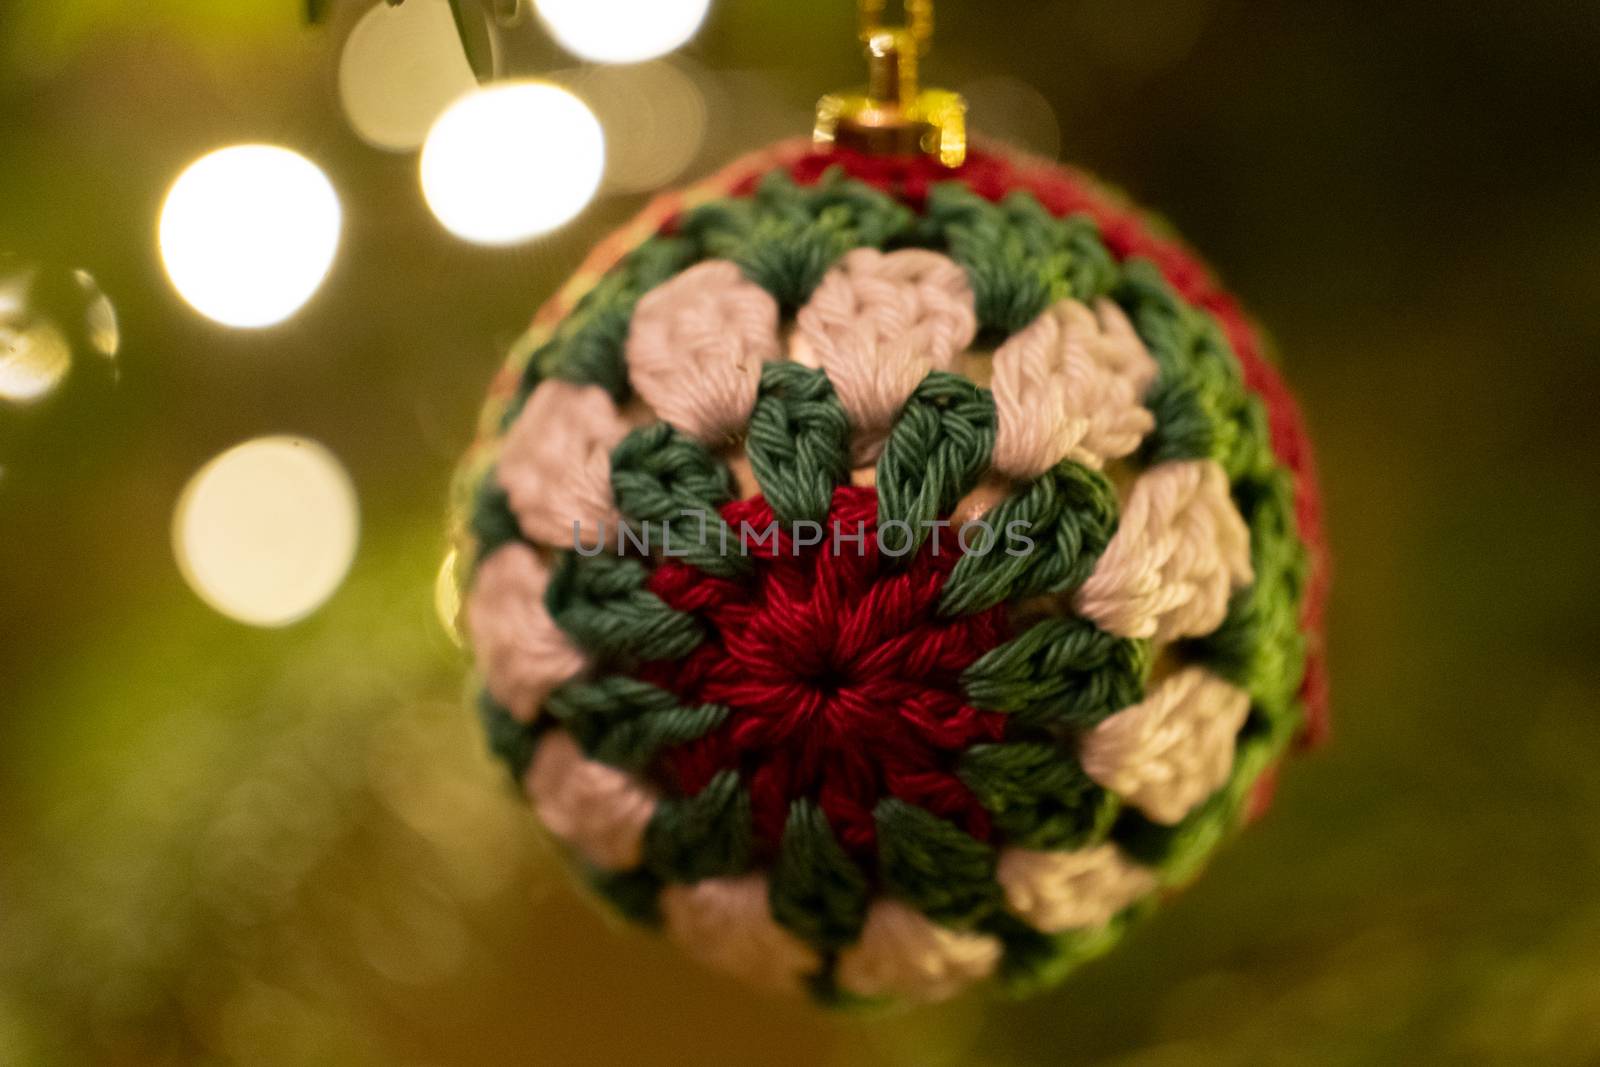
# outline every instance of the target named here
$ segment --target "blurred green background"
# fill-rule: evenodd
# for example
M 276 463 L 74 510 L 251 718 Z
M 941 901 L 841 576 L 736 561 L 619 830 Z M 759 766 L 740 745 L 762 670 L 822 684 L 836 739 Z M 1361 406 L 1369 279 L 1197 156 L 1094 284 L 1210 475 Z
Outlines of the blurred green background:
M 370 149 L 347 126 L 336 89 L 340 44 L 367 4 L 348 0 L 313 31 L 290 0 L 11 0 L 0 5 L 0 248 L 47 274 L 89 269 L 116 306 L 123 342 L 115 362 L 80 351 L 68 379 L 43 403 L 0 407 L 0 1058 L 4 1064 L 882 1064 L 1600 1062 L 1600 419 L 1600 135 L 1600 13 L 1589 3 L 1074 0 L 1048 4 L 942 0 L 932 80 L 972 90 L 976 123 L 1100 172 L 1173 219 L 1274 331 L 1319 443 L 1337 570 L 1331 622 L 1335 739 L 1286 773 L 1276 809 L 1161 915 L 1053 995 L 1024 1004 L 976 1000 L 885 1019 L 840 1019 L 750 996 L 645 935 L 616 929 L 571 891 L 462 707 L 462 665 L 432 606 L 448 479 L 502 351 L 592 242 L 639 207 L 641 195 L 607 195 L 557 236 L 500 252 L 457 242 L 432 219 L 417 190 L 415 156 Z M 168 532 L 183 484 L 208 458 L 240 440 L 280 432 L 323 441 L 352 472 L 362 511 L 361 549 L 349 579 L 321 613 L 285 630 L 249 629 L 213 613 L 186 588 Z M 153 235 L 162 197 L 177 172 L 208 149 L 248 140 L 285 144 L 318 161 L 339 188 L 346 228 L 329 281 L 298 316 L 274 330 L 232 331 L 195 315 L 165 282 Z M 847 0 L 721 0 L 679 62 L 706 92 L 708 130 L 685 179 L 775 137 L 805 131 L 814 96 L 858 79 Z M 534 41 L 521 63 L 573 67 L 549 42 Z

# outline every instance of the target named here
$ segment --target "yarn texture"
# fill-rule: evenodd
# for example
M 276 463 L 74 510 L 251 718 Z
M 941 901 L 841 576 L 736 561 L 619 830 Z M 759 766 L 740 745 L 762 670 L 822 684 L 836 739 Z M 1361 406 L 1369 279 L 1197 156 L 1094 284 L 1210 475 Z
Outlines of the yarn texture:
M 1047 987 L 1113 945 L 1127 925 L 1197 875 L 1222 841 L 1265 809 L 1282 757 L 1321 738 L 1327 725 L 1321 618 L 1328 575 L 1312 456 L 1298 411 L 1251 324 L 1184 247 L 1087 176 L 1000 148 L 982 148 L 958 171 L 787 143 L 746 158 L 698 186 L 664 196 L 602 245 L 542 311 L 493 387 L 477 442 L 458 479 L 457 574 L 488 740 L 587 886 L 628 918 L 657 928 L 699 962 L 764 989 L 803 994 L 833 1006 L 940 1001 L 981 983 L 1023 994 Z

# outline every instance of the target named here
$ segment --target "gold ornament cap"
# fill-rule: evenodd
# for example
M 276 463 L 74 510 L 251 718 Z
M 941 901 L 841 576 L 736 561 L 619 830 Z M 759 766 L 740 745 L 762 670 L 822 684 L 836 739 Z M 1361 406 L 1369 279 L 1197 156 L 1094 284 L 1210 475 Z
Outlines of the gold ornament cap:
M 918 77 L 919 58 L 926 52 L 932 37 L 932 0 L 906 0 L 907 27 L 885 27 L 881 21 L 886 0 L 861 0 L 861 37 L 868 65 L 868 83 L 864 91 L 833 93 L 823 97 L 818 105 L 813 140 L 821 148 L 841 147 L 875 155 L 898 156 L 926 155 L 951 168 L 959 167 L 966 157 L 966 103 L 959 94 L 941 89 L 921 89 Z

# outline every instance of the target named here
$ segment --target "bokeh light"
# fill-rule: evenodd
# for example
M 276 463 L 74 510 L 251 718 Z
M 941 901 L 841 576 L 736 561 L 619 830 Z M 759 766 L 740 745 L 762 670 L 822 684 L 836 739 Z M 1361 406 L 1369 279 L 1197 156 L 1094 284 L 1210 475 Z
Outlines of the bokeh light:
M 596 194 L 604 171 L 606 151 L 601 125 L 589 108 L 571 92 L 549 83 L 528 81 L 503 84 L 477 91 L 456 101 L 435 123 L 423 148 L 420 171 L 423 193 L 433 213 L 451 233 L 474 243 L 497 245 L 516 243 L 553 230 L 574 218 Z
M 456 98 L 471 90 L 477 83 L 461 46 L 448 0 L 411 0 L 397 7 L 377 0 L 355 26 L 345 43 L 339 63 L 339 97 L 344 114 L 354 131 L 368 144 L 384 150 L 404 152 L 420 148 L 434 120 Z
M 29 290 L 32 283 L 33 271 L 17 266 L 8 256 L 5 260 L 0 260 L 0 321 L 14 321 L 27 307 Z
M 695 76 L 675 62 L 658 60 L 637 64 L 595 66 L 557 77 L 592 108 L 606 132 L 607 148 L 604 183 L 606 190 L 625 194 L 646 191 L 668 184 L 689 168 L 703 148 L 708 123 L 706 98 Z
M 16 405 L 31 405 L 53 394 L 73 371 L 76 352 L 83 348 L 110 360 L 120 347 L 115 310 L 87 272 L 53 270 L 9 256 L 0 257 L 0 402 Z
M 1005 141 L 1042 156 L 1055 158 L 1063 147 L 1060 122 L 1050 101 L 1036 88 L 1021 79 L 1007 75 L 995 75 L 978 79 L 959 86 L 959 92 L 967 100 L 972 122 L 986 136 Z
M 71 366 L 71 352 L 69 344 L 58 328 L 48 321 L 34 321 L 20 328 L 0 320 L 0 400 L 18 404 L 28 404 L 42 399 L 54 391 L 66 376 Z
M 323 447 L 303 438 L 282 436 L 253 439 L 210 460 L 189 482 L 174 513 L 173 546 L 180 570 L 194 591 L 215 610 L 242 623 L 266 627 L 284 626 L 299 620 L 318 609 L 342 583 L 355 556 L 359 527 L 358 503 L 351 480 L 338 460 Z
M 73 272 L 73 277 L 85 302 L 83 310 L 84 337 L 91 350 L 106 359 L 114 359 L 120 350 L 121 340 L 119 320 L 113 305 L 96 280 L 88 271 L 80 269 Z
M 607 63 L 631 63 L 659 57 L 685 44 L 695 35 L 707 13 L 710 0 L 536 0 L 536 8 L 552 35 L 564 48 L 583 59 Z
M 169 191 L 161 213 L 159 239 L 164 266 L 175 288 L 201 315 L 235 327 L 261 327 L 279 323 L 294 313 L 316 292 L 330 269 L 340 236 L 341 209 L 333 187 L 321 170 L 303 156 L 282 147 L 254 144 L 219 149 L 201 158 L 184 171 Z
M 463 641 L 458 622 L 462 601 L 456 573 L 459 555 L 457 550 L 452 548 L 445 557 L 435 577 L 434 590 L 434 609 L 441 626 L 453 644 L 461 646 Z

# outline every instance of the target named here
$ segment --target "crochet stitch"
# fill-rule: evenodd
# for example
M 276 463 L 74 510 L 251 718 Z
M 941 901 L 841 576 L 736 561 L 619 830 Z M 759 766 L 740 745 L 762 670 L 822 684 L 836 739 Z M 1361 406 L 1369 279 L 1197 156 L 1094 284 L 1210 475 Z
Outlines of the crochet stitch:
M 590 886 L 629 918 L 658 927 L 696 959 L 764 988 L 804 992 L 830 1005 L 941 1000 L 985 979 L 1022 994 L 1044 988 L 1105 949 L 1164 892 L 1193 878 L 1223 839 L 1261 810 L 1286 749 L 1321 737 L 1325 722 L 1320 617 L 1328 577 L 1310 452 L 1295 406 L 1235 303 L 1184 250 L 1083 175 L 1006 151 L 975 151 L 960 170 L 785 144 L 740 161 L 698 187 L 664 196 L 604 244 L 542 311 L 497 382 L 460 482 L 459 574 L 489 740 Z

